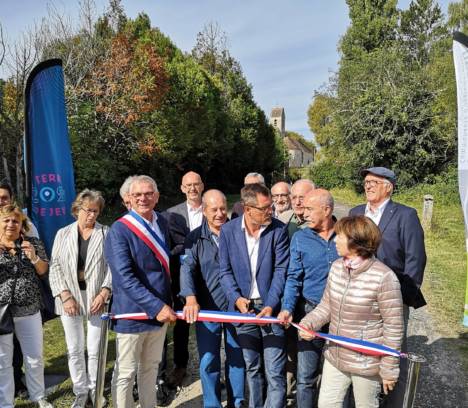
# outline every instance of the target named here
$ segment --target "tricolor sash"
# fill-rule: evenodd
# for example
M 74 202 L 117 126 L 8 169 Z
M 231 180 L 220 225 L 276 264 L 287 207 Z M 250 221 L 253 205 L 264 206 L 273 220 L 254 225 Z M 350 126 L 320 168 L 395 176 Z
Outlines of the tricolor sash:
M 118 221 L 122 223 L 149 247 L 170 278 L 169 257 L 170 252 L 162 238 L 157 235 L 157 234 L 139 214 L 131 210 L 121 218 Z

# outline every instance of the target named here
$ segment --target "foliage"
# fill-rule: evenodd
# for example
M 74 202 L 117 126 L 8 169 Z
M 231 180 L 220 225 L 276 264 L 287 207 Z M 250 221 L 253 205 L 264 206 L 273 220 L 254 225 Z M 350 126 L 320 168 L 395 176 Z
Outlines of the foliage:
M 326 159 L 315 162 L 308 167 L 306 177 L 313 181 L 316 185 L 329 190 L 333 188 L 339 187 L 345 185 L 349 179 L 350 175 L 347 172 L 347 168 L 336 164 L 333 160 Z
M 148 173 L 157 179 L 164 198 L 178 190 L 181 174 L 191 169 L 200 172 L 207 186 L 215 185 L 225 191 L 237 191 L 246 172 L 259 171 L 269 178 L 284 167 L 284 149 L 264 113 L 254 101 L 251 87 L 244 76 L 240 64 L 228 53 L 226 36 L 217 24 L 211 23 L 200 32 L 192 54 L 184 54 L 159 29 L 152 26 L 148 15 L 141 13 L 133 20 L 126 16 L 120 0 L 110 0 L 108 10 L 97 18 L 91 0 L 80 2 L 80 23 L 76 26 L 52 7 L 49 14 L 32 34 L 27 47 L 18 51 L 12 64 L 17 66 L 16 75 L 0 83 L 0 127 L 2 139 L 0 154 L 4 164 L 9 161 L 20 163 L 23 102 L 21 88 L 30 68 L 39 59 L 62 58 L 65 75 L 69 128 L 77 189 L 90 187 L 102 190 L 110 203 L 117 201 L 120 184 L 129 174 Z M 3 59 L 3 33 L 0 26 L 0 64 Z
M 359 170 L 364 167 L 381 165 L 395 169 L 401 186 L 410 186 L 423 182 L 431 182 L 455 160 L 456 148 L 456 104 L 455 83 L 448 28 L 438 5 L 434 0 L 413 0 L 407 10 L 398 10 L 394 0 L 383 1 L 349 0 L 351 24 L 340 43 L 341 60 L 338 73 L 331 77 L 327 87 L 316 93 L 308 112 L 309 124 L 321 148 L 320 155 L 325 161 L 345 170 L 343 174 L 349 174 L 356 188 L 360 188 Z

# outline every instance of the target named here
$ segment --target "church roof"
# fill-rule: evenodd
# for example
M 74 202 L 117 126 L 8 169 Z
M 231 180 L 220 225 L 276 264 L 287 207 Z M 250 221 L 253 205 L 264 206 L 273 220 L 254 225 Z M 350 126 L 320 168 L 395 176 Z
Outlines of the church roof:
M 280 107 L 276 107 L 272 109 L 271 113 L 271 117 L 281 117 L 284 112 L 284 108 Z
M 298 140 L 286 136 L 283 140 L 288 150 L 299 150 L 308 153 L 313 154 L 312 150 L 308 147 Z

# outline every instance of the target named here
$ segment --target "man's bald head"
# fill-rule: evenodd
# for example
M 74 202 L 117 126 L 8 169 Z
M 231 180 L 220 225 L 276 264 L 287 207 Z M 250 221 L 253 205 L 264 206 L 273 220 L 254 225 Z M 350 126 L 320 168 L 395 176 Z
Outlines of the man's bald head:
M 221 226 L 227 221 L 227 201 L 225 196 L 220 190 L 212 189 L 205 192 L 202 199 L 203 210 L 203 214 L 207 221 L 209 227 L 211 231 L 218 235 L 220 231 Z
M 307 206 L 310 201 L 317 201 L 320 205 L 329 207 L 333 212 L 334 206 L 334 200 L 331 194 L 328 190 L 320 188 L 309 191 L 306 195 L 304 201 L 304 206 Z
M 314 189 L 306 194 L 303 205 L 304 207 L 304 218 L 307 222 L 309 227 L 318 231 L 329 228 L 333 223 L 332 219 L 334 206 L 334 200 L 330 192 L 324 189 Z
M 204 189 L 204 185 L 202 181 L 201 176 L 197 173 L 192 171 L 188 171 L 182 178 L 182 183 L 181 188 L 182 192 L 186 195 L 187 201 L 189 205 L 196 208 L 200 206 L 201 202 L 201 196 Z
M 307 179 L 300 179 L 295 182 L 291 188 L 291 199 L 292 207 L 296 216 L 301 219 L 303 218 L 304 210 L 303 202 L 306 195 L 311 191 L 315 189 L 315 186 L 313 182 Z
M 203 195 L 202 199 L 202 203 L 204 208 L 212 202 L 218 200 L 222 200 L 226 205 L 227 201 L 226 196 L 219 190 L 215 189 L 211 189 L 206 191 Z

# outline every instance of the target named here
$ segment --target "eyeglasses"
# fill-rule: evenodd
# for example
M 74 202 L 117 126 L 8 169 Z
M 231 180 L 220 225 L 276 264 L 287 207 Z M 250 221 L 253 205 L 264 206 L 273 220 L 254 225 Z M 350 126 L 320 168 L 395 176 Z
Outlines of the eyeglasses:
M 131 196 L 136 199 L 139 199 L 143 197 L 148 198 L 148 199 L 153 197 L 155 193 L 154 190 L 153 192 L 137 193 L 132 193 Z
M 287 194 L 273 194 L 272 197 L 273 199 L 282 198 L 287 198 L 291 195 Z
M 373 180 L 365 180 L 364 182 L 364 186 L 367 187 L 371 187 L 371 188 L 375 187 L 379 184 L 391 184 L 387 181 Z
M 272 206 L 270 205 L 262 207 L 258 207 L 250 205 L 247 205 L 247 207 L 250 207 L 258 210 L 262 212 L 266 212 L 270 210 L 270 211 L 272 210 Z
M 82 207 L 81 206 L 81 210 L 82 210 L 88 215 L 95 215 L 95 216 L 99 214 L 99 210 L 95 210 Z

